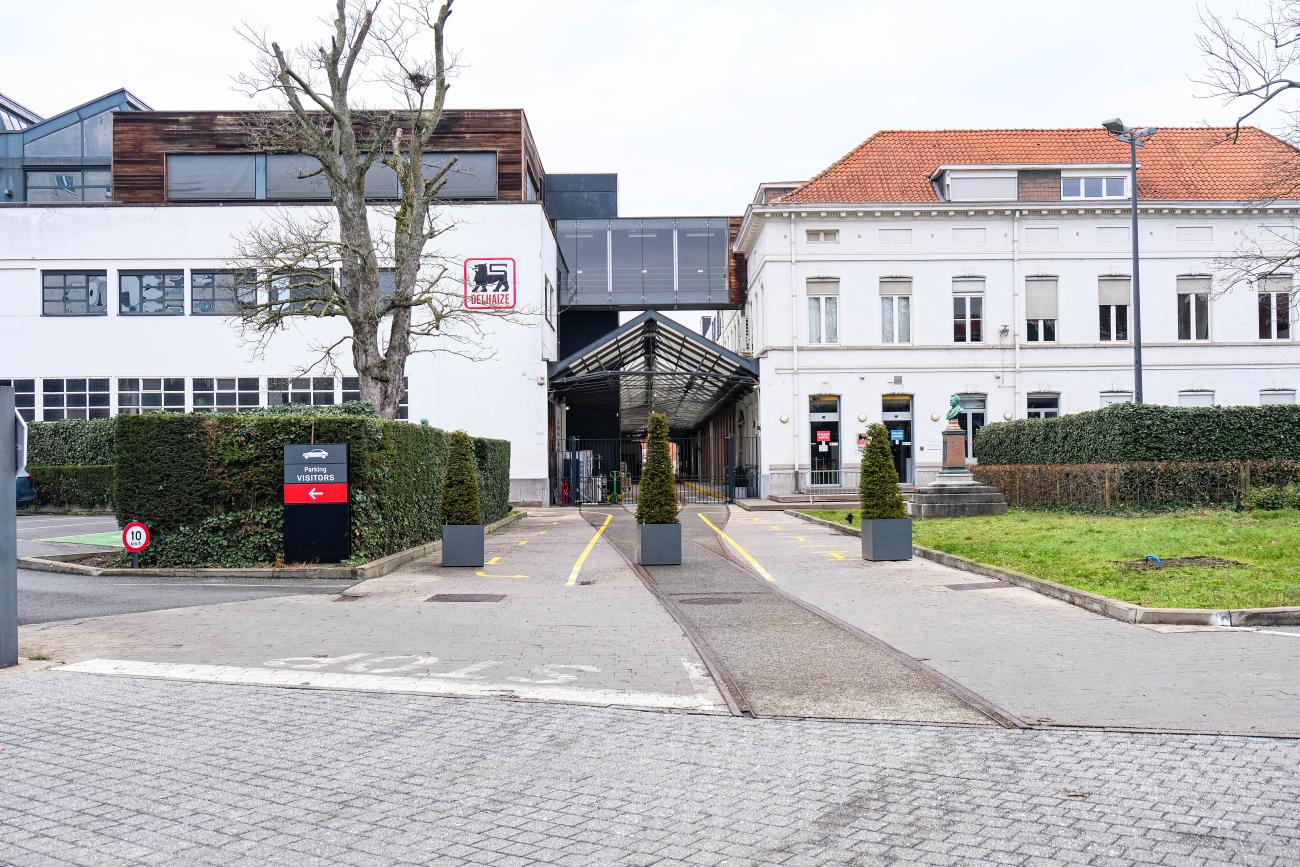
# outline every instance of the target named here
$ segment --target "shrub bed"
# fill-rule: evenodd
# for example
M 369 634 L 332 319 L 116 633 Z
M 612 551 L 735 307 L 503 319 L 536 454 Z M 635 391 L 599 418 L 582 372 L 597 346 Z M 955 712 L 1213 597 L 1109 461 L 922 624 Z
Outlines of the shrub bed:
M 50 422 L 31 422 L 28 426 L 28 448 L 27 461 L 29 465 L 48 467 L 59 467 L 104 465 L 113 463 L 113 441 L 114 419 L 94 419 L 88 420 L 70 419 Z
M 1069 465 L 1114 464 L 1133 462 L 1195 462 L 1300 460 L 1300 405 L 1285 405 L 1188 408 L 1129 403 L 1048 419 L 1028 419 L 984 425 L 974 436 L 974 455 L 982 465 L 1060 464 Z
M 39 504 L 58 507 L 96 509 L 105 508 L 112 506 L 112 492 L 114 477 L 114 468 L 112 464 L 77 466 L 49 466 L 29 464 L 28 469 L 35 485 Z
M 143 557 L 149 565 L 242 566 L 275 563 L 281 558 L 281 514 L 283 446 L 291 443 L 344 442 L 349 446 L 353 561 L 365 561 L 438 538 L 448 434 L 437 428 L 375 418 L 367 414 L 298 411 L 278 414 L 146 415 L 117 417 L 114 437 L 117 471 L 113 499 L 119 522 L 142 520 L 154 530 L 154 541 Z M 496 520 L 509 512 L 509 442 L 481 439 L 475 442 L 486 520 Z
M 1300 460 L 1251 460 L 1247 461 L 1180 462 L 1143 462 L 1092 464 L 1063 464 L 977 465 L 971 468 L 978 481 L 1000 488 L 1010 506 L 1023 507 L 1071 508 L 1102 511 L 1115 509 L 1224 504 L 1240 502 L 1254 488 L 1266 485 L 1283 485 L 1300 480 Z

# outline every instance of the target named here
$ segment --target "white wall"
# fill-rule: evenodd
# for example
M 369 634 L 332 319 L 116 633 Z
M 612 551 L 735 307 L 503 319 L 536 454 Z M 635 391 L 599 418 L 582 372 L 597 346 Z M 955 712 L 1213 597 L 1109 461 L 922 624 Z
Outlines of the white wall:
M 146 206 L 0 207 L 0 378 L 110 377 L 115 408 L 118 377 L 264 377 L 281 376 L 296 375 L 316 357 L 310 347 L 330 342 L 346 331 L 344 321 L 296 321 L 272 339 L 263 357 L 241 341 L 234 318 L 190 315 L 188 277 L 185 316 L 117 316 L 117 271 L 133 269 L 189 269 L 227 266 L 235 236 L 272 213 L 267 206 L 187 206 L 147 207 Z M 514 257 L 520 315 L 515 321 L 490 320 L 481 348 L 493 356 L 480 362 L 445 354 L 416 354 L 409 359 L 410 420 L 426 418 L 434 425 L 512 441 L 512 496 L 520 500 L 542 500 L 546 489 L 546 362 L 556 357 L 555 327 L 543 314 L 545 279 L 555 280 L 556 245 L 540 203 L 454 205 L 446 209 L 456 226 L 429 245 L 454 261 L 469 257 Z M 41 315 L 41 271 L 101 269 L 108 270 L 108 316 L 97 317 L 45 317 Z M 349 350 L 343 351 L 339 376 L 352 375 Z
M 1062 213 L 1031 209 L 1013 217 L 1013 209 L 933 209 L 925 213 L 815 214 L 751 213 L 751 230 L 741 242 L 748 255 L 750 296 L 747 306 L 756 357 L 760 359 L 760 408 L 765 471 L 808 466 L 808 397 L 812 394 L 840 394 L 844 467 L 859 462 L 851 435 L 880 417 L 883 393 L 913 394 L 919 478 L 939 465 L 941 417 L 953 392 L 987 393 L 989 421 L 1026 417 L 1026 394 L 1039 391 L 1059 393 L 1062 413 L 1099 408 L 1103 391 L 1132 391 L 1132 343 L 1101 343 L 1098 333 L 1097 277 L 1131 272 L 1127 215 L 1108 208 Z M 1294 215 L 1170 210 L 1141 217 L 1144 386 L 1146 402 L 1177 404 L 1180 390 L 1210 389 L 1219 404 L 1259 404 L 1261 389 L 1300 388 L 1300 348 L 1294 340 L 1259 340 L 1255 293 L 1244 287 L 1212 299 L 1209 342 L 1177 340 L 1176 276 L 1214 273 L 1215 259 L 1260 232 L 1260 226 L 1293 222 Z M 1057 276 L 1059 312 L 1055 344 L 1025 343 L 1024 278 L 1038 275 Z M 881 339 L 879 280 L 891 276 L 912 277 L 912 338 L 909 346 L 885 345 Z M 963 275 L 985 277 L 984 343 L 954 343 L 952 327 L 952 280 Z M 834 346 L 808 344 L 806 281 L 817 276 L 839 279 L 839 340 Z M 839 229 L 839 244 L 805 243 L 807 229 Z M 792 279 L 790 238 L 794 234 Z

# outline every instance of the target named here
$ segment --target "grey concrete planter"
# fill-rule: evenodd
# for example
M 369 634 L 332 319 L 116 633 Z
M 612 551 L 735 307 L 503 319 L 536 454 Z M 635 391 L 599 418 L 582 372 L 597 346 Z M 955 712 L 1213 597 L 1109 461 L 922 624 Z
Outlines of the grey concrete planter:
M 638 562 L 641 565 L 681 565 L 682 558 L 681 523 L 670 524 L 638 524 L 639 535 Z
M 483 525 L 442 525 L 442 566 L 447 567 L 482 567 L 484 563 L 484 547 L 485 529 Z
M 888 561 L 909 560 L 912 556 L 912 518 L 902 518 L 900 519 L 882 519 L 862 520 L 861 526 L 862 559 L 872 561 Z

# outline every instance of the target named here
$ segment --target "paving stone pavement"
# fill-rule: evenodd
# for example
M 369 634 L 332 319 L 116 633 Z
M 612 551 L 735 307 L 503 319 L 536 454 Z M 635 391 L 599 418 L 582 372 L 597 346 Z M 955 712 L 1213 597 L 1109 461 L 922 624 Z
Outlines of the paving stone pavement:
M 576 510 L 541 510 L 487 538 L 487 556 L 497 561 L 481 569 L 443 569 L 435 557 L 417 562 L 393 574 L 353 586 L 342 596 L 291 596 L 24 626 L 20 631 L 20 649 L 93 670 L 234 682 L 293 682 L 324 687 L 478 695 L 501 694 L 603 704 L 669 707 L 725 713 L 726 707 L 685 634 L 612 547 L 596 544 L 572 586 L 567 586 L 574 564 L 594 533 Z M 497 602 L 428 602 L 436 594 L 484 594 L 504 596 Z
M 4 676 L 0 688 L 0 862 L 6 865 L 523 864 L 595 865 L 770 864 L 911 864 L 1276 865 L 1300 863 L 1300 740 L 761 720 L 504 701 L 267 688 L 114 678 L 44 671 Z
M 734 509 L 726 530 L 767 569 L 780 587 L 907 653 L 1030 723 L 1167 729 L 1300 736 L 1300 636 L 1285 630 L 1257 631 L 1192 627 L 1145 627 L 1122 623 L 1016 586 L 954 591 L 952 585 L 987 584 L 989 579 L 919 558 L 899 563 L 872 563 L 861 560 L 860 540 L 783 513 L 753 514 Z

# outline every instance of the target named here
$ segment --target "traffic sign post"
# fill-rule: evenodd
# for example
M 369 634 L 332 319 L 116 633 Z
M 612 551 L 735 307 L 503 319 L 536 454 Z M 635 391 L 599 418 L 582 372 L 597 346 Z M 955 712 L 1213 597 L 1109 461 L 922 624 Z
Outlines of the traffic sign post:
M 0 668 L 16 665 L 18 661 L 17 570 L 16 499 L 14 478 L 23 465 L 18 462 L 20 445 L 17 424 L 6 421 L 16 415 L 14 390 L 11 385 L 0 386 L 0 477 L 8 489 L 0 493 Z
M 350 502 L 348 476 L 348 446 L 340 443 L 298 444 L 284 446 L 283 506 L 283 544 L 285 561 L 291 563 L 336 563 L 351 557 Z
M 147 549 L 151 541 L 151 536 L 148 526 L 138 521 L 131 521 L 123 528 L 122 535 L 123 546 L 131 555 L 132 568 L 139 568 L 140 562 L 140 553 Z

